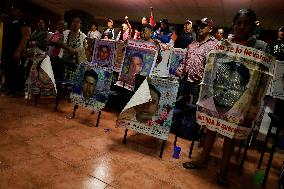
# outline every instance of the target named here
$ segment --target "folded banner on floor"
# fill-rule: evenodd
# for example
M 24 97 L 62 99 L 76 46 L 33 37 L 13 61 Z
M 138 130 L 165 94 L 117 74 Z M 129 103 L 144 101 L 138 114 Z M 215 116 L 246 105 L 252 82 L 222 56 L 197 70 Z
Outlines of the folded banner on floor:
M 151 79 L 145 79 L 141 85 L 130 100 L 121 113 L 118 118 L 117 125 L 119 127 L 123 127 L 148 135 L 161 139 L 166 140 L 168 137 L 170 130 L 171 123 L 174 103 L 175 103 L 177 94 L 178 86 L 178 81 L 159 78 L 155 78 Z
M 56 87 L 54 76 L 49 56 L 45 54 L 37 54 L 37 55 L 31 58 L 30 61 L 32 61 L 32 66 L 30 70 L 29 78 L 27 80 L 28 92 L 31 94 L 38 94 L 42 96 L 47 96 L 56 95 L 57 90 Z
M 163 50 L 161 52 L 161 56 L 162 58 L 161 63 L 160 61 L 158 65 L 157 63 L 153 69 L 153 72 L 150 74 L 154 76 L 167 77 L 169 76 L 169 61 L 170 55 L 172 50 Z
M 119 76 L 118 80 L 119 80 L 116 84 L 116 85 L 124 87 L 129 90 L 133 90 L 134 89 L 135 79 L 135 74 L 139 74 L 145 76 L 149 76 L 156 62 L 158 51 L 158 46 L 154 43 L 144 41 L 132 40 L 128 40 L 128 43 L 125 51 L 122 69 Z
M 80 106 L 85 107 L 93 111 L 98 112 L 105 107 L 105 105 L 107 101 L 107 97 L 108 95 L 111 82 L 111 77 L 112 73 L 108 71 L 103 70 L 94 68 L 88 64 L 83 64 L 83 63 L 78 66 L 78 67 L 74 76 L 74 86 L 73 91 L 70 95 L 71 100 L 75 105 L 79 105 Z
M 111 40 L 95 40 L 93 54 L 92 64 L 93 64 L 95 68 L 100 68 L 107 71 L 111 71 L 113 70 L 113 66 L 115 50 L 115 41 Z
M 174 48 L 171 54 L 169 62 L 169 74 L 170 76 L 174 76 L 176 75 L 176 71 L 178 67 L 182 62 L 186 54 L 187 50 L 188 49 Z
M 197 121 L 200 125 L 206 125 L 208 129 L 219 132 L 221 134 L 230 138 L 243 139 L 247 138 L 251 130 L 254 121 L 262 105 L 264 96 L 272 76 L 275 60 L 272 56 L 264 53 L 264 52 L 251 48 L 235 44 L 227 45 L 221 41 L 212 52 L 207 56 L 207 63 L 205 67 L 203 81 L 201 85 L 201 89 L 198 102 Z

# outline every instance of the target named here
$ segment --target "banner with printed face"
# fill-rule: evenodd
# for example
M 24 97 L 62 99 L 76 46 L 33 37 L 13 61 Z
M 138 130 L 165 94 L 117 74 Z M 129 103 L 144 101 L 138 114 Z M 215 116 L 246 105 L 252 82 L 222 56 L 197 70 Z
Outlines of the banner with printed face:
M 178 67 L 182 62 L 186 54 L 187 50 L 187 49 L 178 48 L 174 48 L 172 51 L 169 62 L 169 74 L 170 76 L 174 76 L 176 75 L 176 71 Z
M 133 90 L 134 89 L 135 81 L 135 74 L 139 74 L 145 76 L 149 76 L 149 75 L 152 71 L 157 59 L 158 48 L 155 43 L 148 42 L 144 41 L 132 40 L 128 40 L 128 43 L 125 51 L 122 69 L 119 76 L 118 80 L 119 80 L 116 84 L 116 85 L 121 86 L 129 90 Z
M 223 42 L 219 42 L 216 47 L 208 56 L 204 72 L 204 75 L 198 102 L 197 121 L 200 125 L 206 125 L 208 129 L 215 131 L 230 138 L 242 139 L 246 139 L 250 132 L 254 121 L 258 114 L 262 105 L 264 96 L 272 76 L 275 60 L 272 56 L 261 51 L 251 48 L 235 44 L 227 45 Z
M 93 55 L 94 45 L 95 39 L 93 38 L 86 38 L 87 43 L 84 53 L 85 53 L 85 57 L 86 57 L 84 62 L 92 62 Z
M 93 64 L 95 68 L 101 68 L 104 70 L 112 71 L 113 70 L 113 66 L 115 51 L 115 41 L 111 40 L 95 40 L 95 42 L 93 50 L 93 57 L 92 64 Z
M 108 71 L 106 71 L 102 69 L 97 69 L 93 67 L 88 64 L 80 64 L 78 67 L 74 76 L 74 81 L 73 79 L 74 85 L 73 91 L 70 95 L 71 101 L 75 104 L 80 106 L 85 107 L 93 111 L 98 112 L 102 110 L 105 106 L 109 92 L 109 90 L 111 82 L 111 77 L 112 73 Z
M 118 118 L 117 125 L 119 127 L 124 127 L 138 132 L 144 134 L 149 135 L 161 139 L 166 140 L 169 134 L 172 118 L 174 104 L 176 100 L 178 88 L 178 80 L 172 80 L 159 78 L 155 78 L 151 79 L 149 78 L 145 79 L 141 85 L 130 100 L 121 113 Z
M 57 90 L 56 87 L 54 76 L 49 56 L 42 54 L 43 55 L 38 55 L 31 58 L 31 60 L 33 64 L 30 70 L 29 78 L 27 80 L 28 88 L 28 92 L 31 94 L 38 94 L 42 96 L 47 96 L 56 95 Z
M 113 71 L 118 72 L 120 73 L 122 69 L 123 59 L 125 49 L 127 44 L 125 42 L 121 41 L 117 41 L 116 43 L 115 58 L 114 62 Z
M 284 61 L 276 61 L 276 63 L 274 71 L 274 76 L 273 78 L 271 87 L 270 91 L 270 95 L 276 98 L 278 98 L 284 100 Z
M 167 49 L 168 50 L 162 50 L 161 52 L 161 56 L 162 58 L 161 63 L 160 61 L 158 65 L 157 63 L 153 69 L 153 72 L 150 74 L 153 76 L 168 77 L 169 75 L 169 60 L 171 52 L 171 50 Z

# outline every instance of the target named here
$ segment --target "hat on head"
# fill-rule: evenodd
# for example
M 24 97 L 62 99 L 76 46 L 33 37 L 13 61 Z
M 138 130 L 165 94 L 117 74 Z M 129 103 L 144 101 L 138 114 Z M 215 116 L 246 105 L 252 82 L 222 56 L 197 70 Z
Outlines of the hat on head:
M 160 23 L 168 24 L 168 20 L 167 19 L 164 19 L 160 20 Z
M 284 32 L 284 26 L 281 26 L 278 30 L 278 31 L 283 32 Z
M 188 24 L 192 24 L 192 21 L 188 20 L 187 21 L 186 19 L 185 24 L 190 23 Z
M 106 22 L 112 22 L 113 24 L 113 19 L 109 17 L 107 17 L 106 20 Z
M 197 25 L 201 25 L 204 24 L 209 26 L 212 27 L 214 26 L 214 23 L 212 19 L 206 17 L 200 20 L 197 20 L 196 23 Z

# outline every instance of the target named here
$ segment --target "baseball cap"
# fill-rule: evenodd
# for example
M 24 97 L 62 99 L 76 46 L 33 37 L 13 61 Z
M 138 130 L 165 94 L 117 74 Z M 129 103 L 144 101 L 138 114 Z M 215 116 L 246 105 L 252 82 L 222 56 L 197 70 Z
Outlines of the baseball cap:
M 281 26 L 278 30 L 278 31 L 283 32 L 284 32 L 284 26 Z
M 214 26 L 214 23 L 212 19 L 206 17 L 200 20 L 197 20 L 196 23 L 197 25 L 201 25 L 204 24 L 209 26 L 212 27 Z
M 113 24 L 113 19 L 109 17 L 107 19 L 106 17 L 106 22 L 112 22 Z
M 185 24 L 190 23 L 188 24 L 192 24 L 192 21 L 188 20 L 187 21 L 186 19 Z

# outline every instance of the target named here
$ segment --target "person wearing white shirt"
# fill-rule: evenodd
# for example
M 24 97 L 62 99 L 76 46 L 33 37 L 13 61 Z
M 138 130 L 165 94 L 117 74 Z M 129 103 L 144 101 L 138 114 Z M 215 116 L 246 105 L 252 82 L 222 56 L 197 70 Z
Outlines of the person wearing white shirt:
M 101 37 L 101 33 L 97 30 L 98 26 L 98 24 L 96 23 L 92 23 L 91 28 L 87 35 L 88 38 L 95 39 L 100 39 Z

